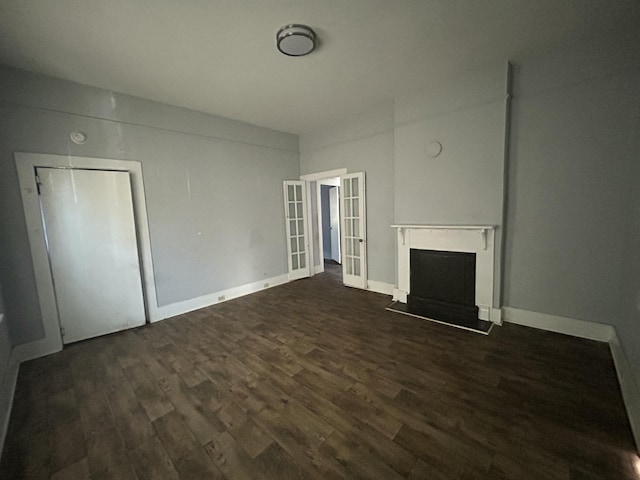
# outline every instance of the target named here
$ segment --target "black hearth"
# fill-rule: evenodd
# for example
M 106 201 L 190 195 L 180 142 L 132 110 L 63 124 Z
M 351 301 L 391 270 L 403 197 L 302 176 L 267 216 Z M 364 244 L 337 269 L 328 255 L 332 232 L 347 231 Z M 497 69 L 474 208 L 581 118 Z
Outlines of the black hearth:
M 410 249 L 410 293 L 407 297 L 407 305 L 409 309 L 419 315 L 448 322 L 463 321 L 478 321 L 478 308 L 475 302 L 476 264 L 476 253 Z

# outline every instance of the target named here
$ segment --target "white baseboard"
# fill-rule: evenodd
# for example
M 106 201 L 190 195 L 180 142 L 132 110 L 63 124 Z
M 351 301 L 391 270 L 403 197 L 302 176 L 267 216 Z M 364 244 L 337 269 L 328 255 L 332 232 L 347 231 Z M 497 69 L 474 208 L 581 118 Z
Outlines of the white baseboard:
M 394 294 L 395 286 L 389 283 L 371 280 L 368 280 L 368 290 L 378 293 L 391 296 Z
M 288 274 L 282 275 L 238 286 L 180 302 L 158 307 L 155 318 L 150 319 L 152 323 L 158 321 L 216 304 L 276 286 L 289 282 Z
M 612 337 L 609 344 L 622 394 L 630 424 L 636 445 L 636 449 L 640 455 L 640 390 L 633 369 L 629 363 L 616 331 L 614 327 Z
M 16 357 L 14 348 L 11 353 L 10 359 L 4 374 L 0 380 L 0 453 L 2 452 L 8 429 L 15 391 L 20 363 Z
M 609 343 L 615 332 L 613 326 L 605 324 L 546 314 L 509 307 L 502 307 L 504 321 L 521 325 L 569 335 L 587 339 Z
M 42 357 L 62 350 L 62 346 L 53 340 L 45 337 L 41 339 L 30 342 L 24 344 L 16 345 L 14 349 L 15 358 L 19 363 Z
M 402 303 L 406 303 L 407 301 L 407 295 L 408 295 L 406 291 L 401 289 L 398 289 L 394 287 L 392 292 L 393 296 L 392 300 L 394 301 L 398 301 Z
M 497 325 L 502 325 L 503 323 L 503 313 L 502 309 L 498 308 L 491 308 L 490 311 L 490 321 L 494 322 Z

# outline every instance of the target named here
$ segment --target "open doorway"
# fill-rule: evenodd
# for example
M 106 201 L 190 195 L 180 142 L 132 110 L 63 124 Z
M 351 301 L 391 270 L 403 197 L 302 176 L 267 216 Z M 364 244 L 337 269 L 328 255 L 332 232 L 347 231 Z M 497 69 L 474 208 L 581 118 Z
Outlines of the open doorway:
M 342 276 L 341 259 L 341 248 L 340 241 L 341 237 L 340 226 L 340 177 L 320 179 L 317 183 L 318 213 L 318 224 L 319 240 L 325 272 L 334 274 L 338 276 Z
M 345 168 L 330 171 L 301 175 L 300 180 L 305 182 L 306 195 L 310 199 L 307 203 L 307 216 L 310 220 L 309 255 L 314 260 L 309 275 L 325 272 L 325 257 L 328 264 L 334 266 L 333 271 L 342 277 L 342 283 L 347 286 L 364 289 L 368 289 L 367 270 L 366 213 L 365 172 L 348 173 Z M 329 218 L 325 217 L 325 226 L 323 230 L 322 186 L 336 187 L 325 189 L 328 193 L 329 204 L 328 209 L 326 199 L 324 210 L 329 212 Z M 331 228 L 331 211 L 332 195 L 335 208 L 334 219 L 338 219 Z M 325 251 L 325 237 L 328 241 Z

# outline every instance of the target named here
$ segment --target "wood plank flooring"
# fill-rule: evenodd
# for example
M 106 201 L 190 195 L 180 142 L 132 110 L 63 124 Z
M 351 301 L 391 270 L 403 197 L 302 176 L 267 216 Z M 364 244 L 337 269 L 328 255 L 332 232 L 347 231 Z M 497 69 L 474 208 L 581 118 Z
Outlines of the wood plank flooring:
M 577 480 L 638 478 L 633 441 L 607 345 L 513 325 L 495 328 L 488 337 L 385 311 L 389 297 L 342 287 L 335 274 L 329 272 L 151 325 L 71 345 L 61 352 L 21 366 L 9 431 L 0 466 L 0 478 L 7 479 L 308 479 L 548 479 Z

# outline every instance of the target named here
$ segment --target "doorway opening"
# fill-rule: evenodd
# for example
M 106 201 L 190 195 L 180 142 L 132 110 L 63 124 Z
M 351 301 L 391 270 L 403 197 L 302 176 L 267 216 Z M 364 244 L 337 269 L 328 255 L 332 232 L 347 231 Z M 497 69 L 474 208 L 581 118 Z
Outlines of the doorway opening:
M 368 289 L 367 271 L 366 208 L 365 172 L 348 173 L 345 168 L 334 170 L 310 174 L 301 175 L 300 181 L 304 182 L 307 201 L 307 217 L 309 221 L 308 244 L 309 258 L 313 260 L 308 276 L 325 272 L 325 263 L 333 267 L 334 272 L 342 274 L 342 281 L 345 286 Z M 324 210 L 322 201 L 323 185 L 327 187 L 325 197 Z M 334 226 L 331 225 L 332 203 L 334 207 Z M 325 220 L 323 229 L 323 210 Z
M 318 227 L 320 251 L 322 255 L 323 264 L 325 272 L 341 277 L 342 275 L 342 262 L 340 220 L 340 177 L 334 177 L 332 178 L 322 179 L 317 182 L 318 214 L 319 223 Z

